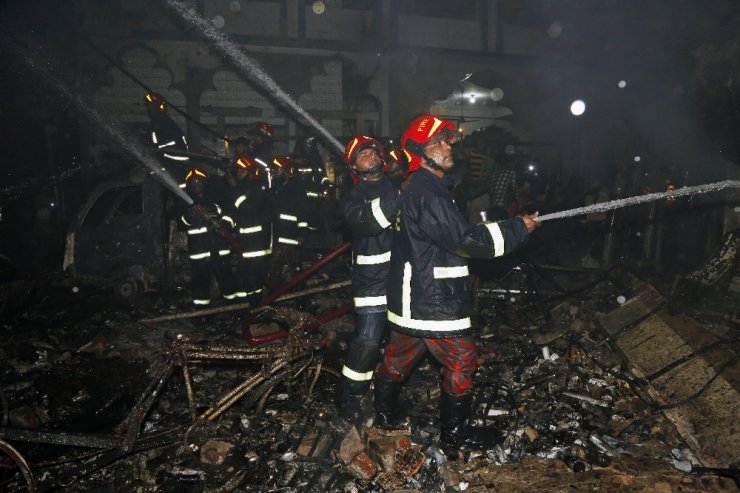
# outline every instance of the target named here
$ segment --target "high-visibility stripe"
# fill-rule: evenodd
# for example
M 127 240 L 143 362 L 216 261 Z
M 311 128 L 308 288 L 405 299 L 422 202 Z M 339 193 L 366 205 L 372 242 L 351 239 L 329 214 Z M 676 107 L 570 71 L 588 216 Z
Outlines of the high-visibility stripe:
M 306 192 L 307 197 L 316 198 L 320 197 L 320 194 L 319 194 L 315 192 Z
M 434 116 L 433 122 L 434 122 L 430 129 L 429 134 L 428 132 L 428 137 L 431 137 L 439 126 L 440 126 L 442 122 L 443 121 L 439 119 L 435 117 Z
M 298 218 L 296 216 L 287 214 L 282 214 L 282 212 L 279 216 L 280 219 L 296 222 L 298 221 Z
M 304 221 L 300 221 L 302 222 L 298 222 L 297 227 L 300 228 L 308 228 L 308 223 Z
M 342 375 L 353 381 L 359 381 L 363 382 L 372 380 L 372 378 L 374 371 L 362 372 L 357 372 L 351 369 L 346 366 L 343 366 L 342 371 Z
M 239 228 L 239 233 L 242 234 L 249 234 L 259 232 L 263 230 L 263 227 L 260 225 L 256 226 L 255 226 L 243 228 Z
M 247 292 L 246 294 L 248 295 L 255 294 L 259 293 L 263 291 L 263 288 L 260 288 L 255 290 Z
M 435 279 L 456 278 L 465 277 L 469 275 L 468 266 L 456 266 L 452 267 L 434 267 L 433 271 Z
M 267 163 L 266 163 L 262 160 L 258 158 L 255 158 L 255 161 L 263 167 L 269 169 L 269 167 Z
M 371 255 L 357 255 L 355 262 L 358 265 L 375 265 L 389 262 L 391 259 L 391 250 L 381 254 Z
M 185 136 L 183 134 L 182 139 L 182 140 L 186 147 L 187 147 L 187 141 Z
M 313 171 L 313 169 L 311 168 L 298 168 L 297 171 L 301 173 L 308 173 Z
M 231 300 L 237 298 L 238 295 L 237 292 L 233 292 L 235 293 L 227 294 L 222 294 L 222 296 L 224 299 Z
M 187 220 L 185 216 L 181 216 L 181 220 L 184 224 L 188 226 L 192 226 Z
M 240 298 L 242 298 L 247 296 L 247 293 L 244 291 L 237 291 L 236 296 Z
M 202 234 L 208 232 L 207 227 L 200 227 L 202 228 L 192 229 L 188 230 L 187 233 L 189 235 L 193 235 Z
M 491 235 L 494 245 L 494 257 L 498 257 L 504 255 L 504 240 L 503 235 L 499 226 L 497 223 L 484 223 L 486 227 Z
M 449 320 L 419 320 L 401 316 L 388 311 L 388 320 L 401 327 L 422 331 L 437 332 L 444 332 L 465 330 L 471 327 L 471 320 L 469 316 L 461 319 Z
M 187 183 L 182 183 L 178 184 L 178 187 L 184 189 L 185 189 L 187 185 L 185 184 Z
M 235 225 L 235 221 L 229 216 L 224 215 L 221 219 L 226 222 L 228 222 L 233 228 Z
M 241 195 L 241 196 L 237 198 L 234 204 L 234 205 L 237 209 L 243 201 L 247 199 L 247 196 L 245 195 Z
M 222 208 L 217 204 L 213 204 L 216 210 L 217 214 L 221 215 L 220 214 L 222 213 Z
M 163 156 L 169 159 L 177 161 L 188 161 L 189 159 L 189 157 L 185 156 L 175 156 L 165 153 L 163 153 Z
M 158 140 L 156 132 L 152 131 L 152 143 L 157 144 L 158 144 Z
M 278 243 L 288 244 L 293 245 L 297 245 L 299 244 L 298 240 L 280 237 L 278 239 Z
M 223 250 L 219 250 L 218 253 L 221 256 L 225 256 L 230 254 L 231 253 L 230 249 L 221 249 Z
M 387 304 L 387 297 L 384 295 L 380 296 L 355 297 L 354 302 L 355 307 L 378 306 L 385 305 Z
M 210 299 L 193 299 L 193 304 L 198 305 L 207 305 L 211 303 Z
M 391 224 L 384 215 L 380 206 L 380 198 L 376 198 L 371 201 L 371 207 L 373 215 L 380 226 L 385 229 L 391 225 Z
M 406 262 L 404 266 L 404 270 L 402 282 L 402 313 L 404 317 L 410 318 L 411 314 L 411 280 L 412 270 L 410 262 Z
M 269 255 L 272 251 L 268 249 L 265 250 L 253 251 L 247 252 L 243 252 L 242 255 L 243 258 L 251 258 Z
M 171 141 L 169 142 L 164 144 L 158 145 L 158 149 L 160 149 L 171 146 L 175 145 L 176 143 L 175 141 Z
M 197 260 L 210 257 L 210 252 L 203 252 L 205 253 L 194 254 L 189 256 L 189 258 L 193 260 Z

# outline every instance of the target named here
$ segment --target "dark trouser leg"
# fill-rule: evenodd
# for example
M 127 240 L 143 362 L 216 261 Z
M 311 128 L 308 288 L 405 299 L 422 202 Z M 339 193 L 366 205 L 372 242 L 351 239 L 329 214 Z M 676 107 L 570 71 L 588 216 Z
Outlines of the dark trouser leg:
M 210 304 L 210 258 L 206 258 L 190 259 L 191 271 L 191 288 L 193 304 L 201 306 Z
M 211 266 L 223 298 L 229 300 L 237 299 L 237 285 L 236 280 L 231 269 L 231 252 L 227 249 L 222 249 L 211 253 Z
M 397 403 L 402 384 L 419 361 L 426 351 L 423 340 L 405 335 L 392 330 L 390 340 L 385 349 L 384 360 L 379 369 L 375 382 L 375 405 L 376 415 L 374 425 L 384 426 L 395 424 L 401 421 L 403 417 L 397 407 Z
M 261 257 L 247 258 L 240 258 L 238 266 L 238 280 L 240 297 L 245 297 L 251 306 L 256 306 L 263 297 L 263 286 L 267 275 L 268 267 L 268 261 L 266 256 Z
M 356 310 L 356 328 L 347 351 L 340 381 L 338 387 L 337 405 L 346 419 L 356 423 L 361 419 L 360 406 L 360 401 L 369 388 L 378 360 L 380 347 L 379 342 L 382 336 L 386 321 L 386 312 L 384 307 L 365 309 L 361 308 Z

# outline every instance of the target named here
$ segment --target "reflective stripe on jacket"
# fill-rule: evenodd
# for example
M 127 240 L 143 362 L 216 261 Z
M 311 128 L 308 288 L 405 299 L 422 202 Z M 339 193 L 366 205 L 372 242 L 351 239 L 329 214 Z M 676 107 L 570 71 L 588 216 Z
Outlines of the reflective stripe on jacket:
M 392 224 L 395 220 L 398 207 L 398 193 L 388 178 L 384 176 L 377 182 L 363 180 L 353 187 L 340 203 L 341 214 L 352 234 L 352 285 L 355 307 L 382 306 L 386 305 L 386 286 L 391 257 L 392 235 L 393 235 Z
M 515 218 L 495 223 L 469 225 L 457 209 L 447 188 L 448 179 L 438 177 L 423 168 L 414 173 L 409 185 L 402 195 L 399 225 L 392 251 L 388 291 L 388 319 L 397 331 L 413 336 L 431 338 L 461 337 L 471 334 L 471 299 L 468 279 L 467 258 L 492 258 L 509 253 L 526 242 L 528 234 L 522 218 Z

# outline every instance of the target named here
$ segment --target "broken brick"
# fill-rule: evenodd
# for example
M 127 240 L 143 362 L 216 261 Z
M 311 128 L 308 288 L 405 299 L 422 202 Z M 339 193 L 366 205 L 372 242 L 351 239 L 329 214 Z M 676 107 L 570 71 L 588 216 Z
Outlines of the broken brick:
M 349 471 L 362 479 L 371 480 L 380 470 L 380 466 L 376 463 L 363 451 L 356 455 L 348 467 Z
M 403 434 L 399 436 L 390 436 L 373 438 L 369 442 L 369 453 L 371 458 L 381 464 L 385 471 L 394 471 L 395 454 L 398 449 L 409 447 L 411 444 L 409 438 Z
M 423 467 L 426 457 L 422 452 L 412 447 L 397 448 L 394 459 L 394 467 L 396 471 L 405 476 L 410 477 L 414 475 Z
M 340 445 L 338 457 L 346 464 L 349 464 L 358 454 L 364 450 L 364 444 L 356 428 L 353 426 L 345 436 Z

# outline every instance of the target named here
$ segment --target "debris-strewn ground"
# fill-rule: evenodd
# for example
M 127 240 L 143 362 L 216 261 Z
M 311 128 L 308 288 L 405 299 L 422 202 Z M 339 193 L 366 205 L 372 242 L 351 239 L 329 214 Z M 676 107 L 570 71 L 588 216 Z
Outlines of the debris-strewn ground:
M 689 475 L 702 469 L 696 457 L 647 392 L 647 383 L 634 375 L 598 319 L 627 303 L 631 295 L 615 273 L 589 269 L 547 269 L 526 263 L 502 276 L 489 273 L 478 284 L 480 359 L 474 401 L 476 426 L 494 426 L 505 432 L 504 442 L 488 450 L 461 450 L 458 460 L 449 461 L 439 449 L 439 364 L 424 359 L 403 390 L 402 401 L 408 415 L 407 426 L 392 430 L 373 429 L 371 395 L 365 399 L 366 425 L 358 431 L 337 417 L 332 400 L 341 358 L 352 329 L 352 316 L 341 317 L 300 338 L 309 356 L 283 374 L 264 375 L 263 382 L 212 420 L 191 419 L 251 375 L 260 375 L 274 360 L 193 360 L 187 365 L 194 383 L 195 409 L 188 408 L 186 384 L 179 366 L 166 381 L 139 431 L 157 439 L 108 461 L 99 460 L 101 450 L 31 443 L 7 439 L 26 457 L 41 486 L 73 491 L 338 491 L 736 491 L 736 483 L 726 477 Z M 126 434 L 124 423 L 132 408 L 155 387 L 147 387 L 166 351 L 165 340 L 184 333 L 195 343 L 244 345 L 238 334 L 242 312 L 173 321 L 153 327 L 138 322 L 142 319 L 183 309 L 185 298 L 151 295 L 128 302 L 117 301 L 90 287 L 76 289 L 52 281 L 42 286 L 29 286 L 21 304 L 5 313 L 1 329 L 3 427 L 69 433 Z M 263 328 L 286 326 L 340 306 L 350 295 L 344 288 L 285 303 L 286 309 L 260 319 Z M 12 467 L 2 480 L 10 492 L 22 483 Z M 737 340 L 737 323 L 723 319 L 726 340 Z M 92 471 L 77 478 L 83 464 Z

